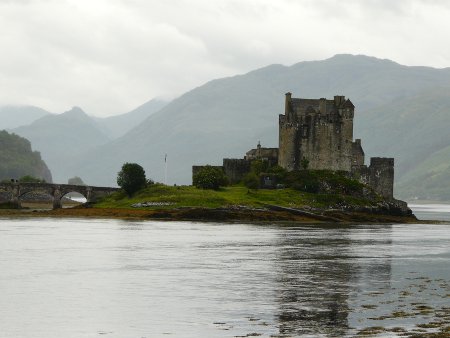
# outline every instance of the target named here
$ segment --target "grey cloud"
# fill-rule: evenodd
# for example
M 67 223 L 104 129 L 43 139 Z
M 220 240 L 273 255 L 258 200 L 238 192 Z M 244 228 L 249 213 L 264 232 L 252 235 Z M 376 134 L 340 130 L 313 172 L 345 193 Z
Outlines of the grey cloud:
M 170 1 L 142 0 L 60 0 L 0 1 L 0 104 L 33 104 L 55 112 L 62 112 L 75 104 L 96 115 L 108 115 L 127 111 L 154 97 L 174 97 L 209 80 L 244 72 L 273 63 L 288 64 L 304 60 L 327 58 L 337 53 L 359 53 L 393 59 L 402 63 L 440 66 L 447 65 L 450 57 L 449 52 L 441 43 L 450 29 L 445 16 L 450 14 L 444 1 L 394 1 L 270 0 L 174 0 Z M 441 28 L 432 37 L 427 33 L 437 25 Z

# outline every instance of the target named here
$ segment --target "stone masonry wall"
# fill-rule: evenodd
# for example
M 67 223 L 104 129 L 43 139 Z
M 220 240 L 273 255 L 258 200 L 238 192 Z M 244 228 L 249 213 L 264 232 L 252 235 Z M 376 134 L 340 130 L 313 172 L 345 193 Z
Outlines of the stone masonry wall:
M 279 165 L 289 171 L 301 169 L 301 159 L 306 158 L 309 162 L 309 169 L 323 169 L 351 171 L 353 159 L 353 127 L 354 107 L 349 100 L 346 101 L 344 96 L 335 96 L 334 100 L 320 99 L 292 99 L 290 93 L 286 93 L 285 114 L 279 116 Z
M 394 158 L 385 158 L 375 157 L 370 159 L 370 167 L 364 166 L 356 166 L 352 168 L 352 174 L 355 178 L 368 185 L 372 187 L 377 193 L 381 195 L 385 198 L 389 200 L 393 200 L 394 198 L 393 194 L 394 178 Z
M 223 159 L 223 169 L 231 184 L 235 184 L 240 182 L 246 174 L 250 172 L 251 166 L 251 161 L 244 159 Z

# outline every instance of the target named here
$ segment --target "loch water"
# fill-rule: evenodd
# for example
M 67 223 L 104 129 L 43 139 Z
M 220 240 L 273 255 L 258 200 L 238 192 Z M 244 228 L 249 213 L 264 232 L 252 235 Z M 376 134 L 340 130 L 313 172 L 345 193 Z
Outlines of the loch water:
M 0 220 L 0 338 L 69 338 L 92 337 L 119 338 L 168 337 L 352 337 L 371 327 L 384 327 L 382 337 L 395 337 L 401 332 L 417 330 L 421 323 L 449 320 L 447 310 L 450 306 L 450 224 L 347 225 L 235 224 L 112 220 L 108 219 L 5 218 Z

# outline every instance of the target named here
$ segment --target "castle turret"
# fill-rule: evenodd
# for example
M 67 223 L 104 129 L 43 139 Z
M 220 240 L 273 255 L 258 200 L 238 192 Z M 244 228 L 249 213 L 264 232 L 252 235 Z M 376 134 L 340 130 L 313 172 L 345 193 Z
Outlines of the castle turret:
M 336 95 L 335 97 L 334 95 L 334 104 L 337 108 L 338 107 L 343 103 L 344 103 L 345 100 L 345 96 L 340 96 Z
M 320 98 L 319 101 L 319 112 L 322 114 L 326 114 L 327 101 L 326 98 Z
M 387 199 L 393 199 L 394 173 L 394 158 L 390 158 L 372 157 L 370 160 L 370 164 L 369 168 L 370 174 L 370 184 L 374 189 L 378 193 Z
M 288 120 L 291 110 L 292 93 L 291 92 L 287 92 L 285 95 L 285 115 Z

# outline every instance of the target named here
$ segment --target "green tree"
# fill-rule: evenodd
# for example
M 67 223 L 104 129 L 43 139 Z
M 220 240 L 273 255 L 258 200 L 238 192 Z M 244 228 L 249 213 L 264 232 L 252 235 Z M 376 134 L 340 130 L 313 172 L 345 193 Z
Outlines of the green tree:
M 243 182 L 245 186 L 249 189 L 258 189 L 260 184 L 260 181 L 258 177 L 254 172 L 250 172 L 243 178 Z
M 122 167 L 120 172 L 118 174 L 117 179 L 117 183 L 127 194 L 130 198 L 135 192 L 145 187 L 147 182 L 145 172 L 143 168 L 139 164 L 135 163 L 125 163 Z
M 270 165 L 268 161 L 267 160 L 263 160 L 257 159 L 259 160 L 253 160 L 251 163 L 251 172 L 258 176 L 262 173 L 265 173 L 269 171 Z
M 287 173 L 288 173 L 287 170 L 278 165 L 273 165 L 275 166 L 270 167 L 268 171 L 268 173 L 274 174 L 276 178 L 278 183 L 284 183 Z
M 198 188 L 205 189 L 211 189 L 218 190 L 220 186 L 224 186 L 228 185 L 228 180 L 223 171 L 217 168 L 215 168 L 209 165 L 207 165 L 202 168 L 194 175 L 193 180 L 193 185 Z
M 86 185 L 80 177 L 76 176 L 68 179 L 68 184 L 71 185 Z

